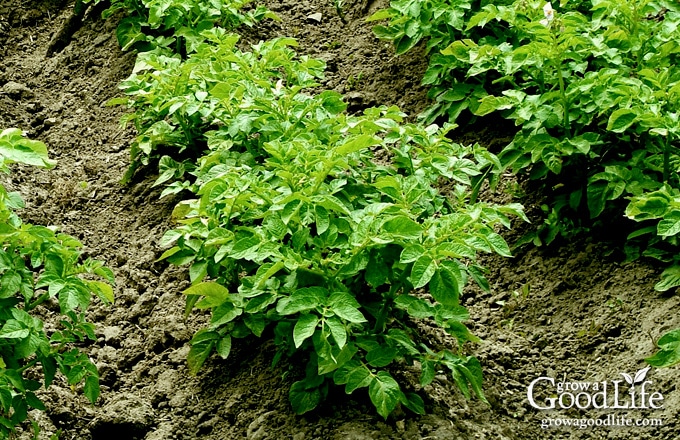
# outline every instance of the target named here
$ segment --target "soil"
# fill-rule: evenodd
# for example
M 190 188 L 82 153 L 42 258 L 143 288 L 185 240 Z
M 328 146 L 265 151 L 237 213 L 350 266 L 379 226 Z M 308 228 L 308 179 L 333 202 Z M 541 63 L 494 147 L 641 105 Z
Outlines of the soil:
M 160 189 L 152 187 L 154 170 L 146 170 L 126 187 L 119 183 L 128 165 L 128 147 L 135 132 L 118 124 L 125 109 L 106 106 L 108 99 L 120 95 L 116 85 L 130 73 L 136 55 L 119 51 L 115 36 L 115 23 L 89 14 L 65 49 L 46 57 L 46 47 L 70 15 L 73 5 L 62 0 L 3 0 L 0 10 L 0 128 L 17 127 L 47 144 L 59 166 L 50 171 L 16 167 L 3 184 L 21 193 L 28 205 L 20 214 L 26 222 L 55 225 L 83 241 L 87 255 L 104 261 L 116 274 L 116 305 L 94 305 L 88 318 L 97 324 L 97 341 L 84 348 L 101 370 L 102 395 L 94 406 L 62 379 L 41 394 L 48 411 L 32 413 L 47 437 L 60 430 L 62 439 L 104 440 L 241 439 L 677 439 L 680 393 L 676 388 L 678 368 L 649 371 L 650 390 L 663 394 L 662 410 L 539 410 L 529 404 L 526 387 L 541 375 L 568 382 L 595 382 L 623 380 L 621 373 L 633 374 L 645 366 L 643 359 L 655 351 L 653 340 L 671 328 L 680 327 L 677 294 L 663 295 L 653 290 L 662 267 L 644 260 L 624 265 L 617 246 L 586 237 L 548 248 L 522 248 L 513 259 L 485 257 L 492 292 L 470 288 L 464 300 L 471 313 L 470 327 L 483 341 L 468 348 L 482 363 L 485 374 L 484 391 L 490 404 L 465 399 L 450 378 L 441 374 L 421 392 L 429 415 L 420 416 L 398 411 L 385 420 L 376 415 L 365 395 L 345 396 L 341 389 L 314 413 L 296 417 L 286 399 L 297 366 L 283 363 L 272 369 L 273 345 L 251 339 L 236 345 L 228 361 L 211 359 L 196 378 L 188 375 L 186 365 L 187 343 L 206 317 L 197 314 L 184 320 L 182 290 L 188 286 L 186 271 L 155 261 L 162 252 L 156 243 L 170 226 L 170 214 L 177 199 L 159 199 Z M 413 116 L 427 107 L 426 90 L 418 85 L 427 64 L 421 48 L 397 58 L 389 45 L 374 38 L 364 19 L 386 3 L 351 0 L 343 6 L 347 24 L 343 23 L 330 0 L 272 0 L 266 3 L 283 20 L 244 31 L 244 42 L 280 35 L 299 39 L 299 51 L 326 60 L 329 72 L 321 87 L 344 92 L 354 111 L 371 105 L 396 104 Z M 541 421 L 548 418 L 603 418 L 608 414 L 632 419 L 659 418 L 662 427 L 603 427 L 542 429 Z M 499 140 L 474 131 L 463 134 L 464 139 L 492 144 Z M 425 325 L 422 332 L 444 344 L 450 342 Z M 513 185 L 493 197 L 511 201 Z M 508 233 L 508 240 L 516 239 L 521 230 Z M 543 404 L 548 393 L 536 400 Z M 529 213 L 541 211 L 529 205 Z M 31 438 L 26 431 L 17 437 Z

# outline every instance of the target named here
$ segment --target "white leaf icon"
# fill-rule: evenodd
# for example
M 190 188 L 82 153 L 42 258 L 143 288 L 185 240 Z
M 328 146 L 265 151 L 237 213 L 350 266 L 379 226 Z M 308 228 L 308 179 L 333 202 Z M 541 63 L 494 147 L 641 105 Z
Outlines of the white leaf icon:
M 635 374 L 634 383 L 638 383 L 643 382 L 647 374 L 651 367 L 651 366 L 646 367 L 640 370 Z
M 634 380 L 633 379 L 629 374 L 625 373 L 620 373 L 630 385 L 632 385 L 634 384 Z

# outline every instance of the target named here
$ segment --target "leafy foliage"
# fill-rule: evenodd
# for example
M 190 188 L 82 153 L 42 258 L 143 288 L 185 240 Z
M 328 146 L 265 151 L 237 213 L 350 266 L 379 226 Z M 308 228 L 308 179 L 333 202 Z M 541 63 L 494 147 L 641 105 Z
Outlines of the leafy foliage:
M 655 367 L 670 367 L 679 363 L 680 363 L 680 329 L 675 329 L 665 334 L 658 340 L 657 344 L 659 351 L 652 356 L 646 359 L 646 362 Z
M 626 250 L 630 259 L 645 255 L 670 263 L 655 288 L 661 292 L 680 286 L 680 258 L 677 251 L 680 232 L 680 170 L 678 109 L 680 82 L 678 31 L 680 12 L 677 2 L 646 0 L 562 2 L 556 11 L 551 4 L 536 1 L 492 2 L 396 0 L 388 10 L 378 12 L 372 19 L 389 19 L 389 25 L 374 28 L 379 37 L 393 41 L 398 53 L 403 53 L 423 39 L 428 39 L 426 50 L 434 52 L 422 83 L 433 85 L 429 95 L 437 101 L 423 116 L 427 121 L 446 115 L 453 121 L 466 109 L 479 118 L 499 111 L 519 127 L 518 134 L 499 156 L 504 165 L 516 171 L 530 170 L 530 178 L 540 180 L 551 193 L 551 204 L 543 206 L 547 216 L 542 230 L 532 237 L 535 244 L 548 243 L 561 234 L 566 236 L 589 224 L 584 218 L 609 219 L 625 210 L 626 217 L 644 223 L 629 235 Z M 646 360 L 653 366 L 670 366 L 678 363 L 678 329 L 659 339 L 659 352 Z
M 124 51 L 134 47 L 146 50 L 157 47 L 172 48 L 178 53 L 184 54 L 193 52 L 202 41 L 201 32 L 217 26 L 228 29 L 233 29 L 243 24 L 251 26 L 265 18 L 278 19 L 276 15 L 261 6 L 244 12 L 242 10 L 251 3 L 251 0 L 111 0 L 110 7 L 103 13 L 104 17 L 108 17 L 122 10 L 126 15 L 121 21 L 117 29 L 117 39 Z M 77 0 L 87 3 L 98 3 L 103 0 Z
M 672 259 L 664 249 L 677 241 L 673 208 L 659 215 L 644 211 L 659 199 L 659 193 L 675 199 L 680 183 L 678 176 L 680 157 L 677 153 L 679 80 L 677 30 L 680 20 L 680 8 L 674 2 L 643 0 L 612 1 L 594 0 L 590 5 L 585 2 L 567 2 L 555 10 L 549 3 L 520 1 L 509 4 L 463 5 L 457 20 L 438 11 L 438 6 L 429 2 L 411 1 L 405 10 L 402 2 L 394 2 L 387 14 L 391 19 L 388 31 L 377 27 L 379 35 L 399 32 L 403 23 L 419 22 L 403 27 L 404 38 L 418 39 L 428 37 L 428 48 L 439 50 L 432 57 L 424 83 L 434 85 L 437 102 L 425 116 L 431 118 L 446 114 L 455 119 L 465 108 L 478 118 L 498 112 L 519 126 L 515 139 L 499 155 L 503 165 L 516 171 L 528 170 L 532 179 L 540 180 L 551 194 L 546 210 L 549 215 L 541 231 L 532 237 L 535 244 L 548 243 L 560 234 L 569 235 L 595 221 L 619 216 L 625 209 L 629 218 L 648 223 L 632 234 L 628 248 L 631 259 L 641 254 Z M 680 278 L 675 277 L 677 284 L 665 282 L 657 286 L 665 289 L 680 285 Z M 655 231 L 659 237 L 650 239 L 648 233 Z
M 496 8 L 510 5 L 512 1 L 494 1 L 484 0 L 477 2 L 466 0 L 393 0 L 388 9 L 379 11 L 369 18 L 368 22 L 388 20 L 387 25 L 376 25 L 373 29 L 377 37 L 393 42 L 397 54 L 402 54 L 412 49 L 420 42 L 425 42 L 425 52 L 430 55 L 429 66 L 421 83 L 430 86 L 429 97 L 435 103 L 420 116 L 426 123 L 430 123 L 443 116 L 453 122 L 462 113 L 470 108 L 474 110 L 478 105 L 478 99 L 487 94 L 484 88 L 476 79 L 466 78 L 463 70 L 455 58 L 440 51 L 459 39 L 477 40 L 487 38 L 502 38 L 505 28 L 492 22 L 482 29 L 467 25 L 475 14 L 484 8 Z
M 297 91 L 317 85 L 315 81 L 321 77 L 324 65 L 321 61 L 303 57 L 298 60 L 290 47 L 296 45 L 293 39 L 281 38 L 253 46 L 253 51 L 244 53 L 235 48 L 239 38 L 219 28 L 203 32 L 202 36 L 208 40 L 196 47 L 196 52 L 183 61 L 179 55 L 168 55 L 164 50 L 156 50 L 140 54 L 133 74 L 120 85 L 129 97 L 111 102 L 126 104 L 136 111 L 123 119 L 124 123 L 133 123 L 139 133 L 131 148 L 132 164 L 128 174 L 128 179 L 139 165 L 148 163 L 151 158 L 158 158 L 160 150 L 178 159 L 185 151 L 190 159 L 199 155 L 210 145 L 220 143 L 224 134 L 231 136 L 256 157 L 261 155 L 261 143 L 255 135 L 270 120 L 272 111 L 283 114 L 279 109 L 294 106 L 287 114 L 290 119 L 279 121 L 277 134 L 286 137 L 286 131 L 303 123 L 297 113 L 302 112 L 309 103 Z M 180 178 L 184 170 L 193 167 L 191 159 L 183 165 L 167 159 L 161 162 L 162 174 L 158 184 L 173 178 Z M 283 95 L 278 87 L 272 87 L 272 79 L 284 81 L 297 92 Z M 321 108 L 338 105 L 336 97 L 328 95 Z
M 57 371 L 61 372 L 72 386 L 84 382 L 84 393 L 92 403 L 99 395 L 98 371 L 91 360 L 73 345 L 88 339 L 95 339 L 94 326 L 85 321 L 84 313 L 90 303 L 93 293 L 106 303 L 113 302 L 113 273 L 98 261 L 81 258 L 80 243 L 72 237 L 57 233 L 51 228 L 23 223 L 14 211 L 24 206 L 19 194 L 9 192 L 0 184 L 0 437 L 5 438 L 15 427 L 27 419 L 27 412 L 30 408 L 45 409 L 44 405 L 34 392 L 42 386 L 49 387 Z M 26 139 L 18 129 L 8 129 L 0 132 L 0 170 L 7 172 L 9 163 L 20 163 L 46 167 L 55 166 L 47 156 L 47 149 L 43 143 Z M 62 315 L 61 328 L 50 335 L 46 333 L 43 322 L 36 314 L 40 305 L 53 298 L 57 300 Z M 106 281 L 96 280 L 93 275 Z
M 251 53 L 236 49 L 237 37 L 217 28 L 202 32 L 206 40 L 185 60 L 156 51 L 141 55 L 134 75 L 123 84 L 136 113 L 130 117 L 140 128 L 140 140 L 162 126 L 163 135 L 155 143 L 139 144 L 138 156 L 151 157 L 163 149 L 172 155 L 162 157 L 160 183 L 170 183 L 163 193 L 191 190 L 197 197 L 178 204 L 173 215 L 181 225 L 165 234 L 161 244 L 170 247 L 160 258 L 189 268 L 192 285 L 187 291 L 187 314 L 195 307 L 212 311 L 211 325 L 195 334 L 188 360 L 191 372 L 196 372 L 214 350 L 226 359 L 234 339 L 273 331 L 279 358 L 302 352 L 308 361 L 305 378 L 293 384 L 289 395 L 298 414 L 311 410 L 324 398 L 331 383 L 343 385 L 348 393 L 367 386 L 370 398 L 384 418 L 400 403 L 421 414 L 424 410 L 421 397 L 404 391 L 388 371 L 396 365 L 423 365 L 422 386 L 432 381 L 434 371 L 446 367 L 463 392 L 483 397 L 479 362 L 459 351 L 462 343 L 476 339 L 463 324 L 469 316 L 458 300 L 469 277 L 488 288 L 482 269 L 474 263 L 478 251 L 511 255 L 507 245 L 494 228 L 510 225 L 510 217 L 523 216 L 519 206 L 494 206 L 468 201 L 489 167 L 500 171 L 499 159 L 479 147 L 465 148 L 445 138 L 451 126 L 442 129 L 402 123 L 404 115 L 395 108 L 372 108 L 357 116 L 347 116 L 342 96 L 330 91 L 310 96 L 302 90 L 316 85 L 325 67 L 322 61 L 295 55 L 292 39 L 277 39 L 253 46 Z M 455 337 L 459 344 L 457 351 L 434 351 L 414 330 L 417 320 L 431 320 Z M 442 178 L 455 181 L 452 197 L 444 197 L 434 188 Z

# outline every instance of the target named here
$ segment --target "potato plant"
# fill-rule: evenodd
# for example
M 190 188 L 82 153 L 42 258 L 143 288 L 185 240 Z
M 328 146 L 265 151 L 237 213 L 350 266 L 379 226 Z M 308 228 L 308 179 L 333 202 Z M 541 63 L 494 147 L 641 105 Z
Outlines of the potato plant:
M 451 128 L 405 124 L 398 108 L 371 108 L 361 115 L 347 116 L 342 96 L 331 91 L 309 96 L 304 90 L 315 86 L 325 67 L 324 62 L 294 53 L 295 40 L 280 38 L 254 45 L 251 51 L 237 50 L 238 37 L 211 23 L 189 18 L 197 12 L 214 18 L 231 4 L 216 0 L 191 11 L 190 2 L 142 1 L 149 11 L 141 28 L 133 17 L 119 27 L 119 36 L 131 22 L 134 28 L 120 43 L 125 46 L 150 39 L 139 32 L 146 26 L 167 30 L 166 37 L 154 37 L 154 49 L 139 55 L 133 74 L 121 85 L 128 97 L 112 101 L 135 109 L 122 123 L 134 123 L 139 134 L 131 148 L 132 164 L 125 179 L 130 179 L 139 165 L 159 160 L 160 175 L 155 184 L 167 184 L 163 195 L 188 191 L 196 196 L 178 205 L 173 216 L 180 225 L 166 234 L 161 244 L 170 248 L 160 257 L 178 265 L 188 265 L 192 287 L 186 290 L 188 315 L 194 307 L 211 310 L 211 324 L 194 335 L 188 361 L 190 372 L 196 373 L 213 351 L 227 358 L 234 338 L 272 336 L 279 348 L 276 359 L 292 355 L 306 359 L 306 375 L 292 386 L 289 397 L 296 413 L 313 410 L 323 399 L 332 383 L 344 385 L 347 394 L 364 387 L 381 416 L 387 417 L 400 403 L 418 413 L 425 412 L 421 396 L 402 389 L 389 370 L 407 365 L 421 368 L 421 386 L 431 383 L 437 370 L 448 369 L 464 395 L 483 398 L 480 362 L 464 353 L 463 343 L 477 340 L 464 325 L 469 316 L 458 300 L 470 277 L 488 290 L 483 268 L 475 263 L 478 252 L 494 252 L 510 257 L 509 247 L 495 229 L 510 226 L 513 215 L 526 219 L 519 205 L 497 206 L 473 203 L 483 180 L 496 181 L 501 170 L 500 160 L 479 146 L 461 147 L 445 137 Z M 436 350 L 415 331 L 421 319 L 435 323 L 454 337 L 458 344 L 451 350 Z M 455 183 L 451 195 L 445 197 L 435 189 L 445 178 Z M 133 7 L 144 17 L 135 0 L 126 0 L 113 3 L 112 9 Z M 189 35 L 184 46 L 162 43 L 167 40 Z
M 250 10 L 244 10 L 253 0 L 111 0 L 109 7 L 103 13 L 103 17 L 109 17 L 122 10 L 126 15 L 119 23 L 117 30 L 118 42 L 124 51 L 135 47 L 146 51 L 155 47 L 170 47 L 178 53 L 186 54 L 193 52 L 198 44 L 202 42 L 201 32 L 217 26 L 228 29 L 233 29 L 241 25 L 252 26 L 265 18 L 278 19 L 275 14 L 260 6 Z M 83 8 L 83 4 L 92 3 L 97 4 L 104 0 L 76 0 L 76 9 Z
M 469 4 L 460 11 L 447 15 L 439 12 L 435 3 L 413 0 L 405 10 L 403 2 L 394 2 L 391 9 L 381 15 L 392 19 L 386 28 L 377 28 L 379 34 L 393 39 L 399 48 L 402 41 L 429 37 L 428 46 L 434 52 L 424 81 L 442 92 L 429 116 L 447 114 L 455 119 L 464 108 L 479 118 L 495 113 L 514 121 L 519 130 L 513 140 L 499 156 L 504 165 L 516 171 L 528 170 L 531 178 L 542 182 L 550 193 L 545 224 L 531 239 L 537 244 L 549 243 L 560 235 L 568 236 L 626 212 L 627 217 L 647 223 L 630 235 L 627 249 L 631 259 L 642 254 L 671 261 L 673 265 L 656 288 L 664 290 L 680 285 L 676 252 L 678 226 L 676 206 L 680 189 L 678 143 L 678 98 L 680 74 L 677 63 L 680 46 L 677 41 L 680 10 L 676 2 L 646 0 L 567 2 L 559 6 L 539 1 L 517 1 L 511 4 Z
M 430 319 L 462 343 L 475 339 L 463 324 L 469 317 L 458 301 L 469 276 L 486 286 L 482 269 L 474 264 L 477 252 L 496 252 L 509 257 L 509 248 L 492 227 L 510 221 L 508 216 L 520 214 L 518 207 L 467 206 L 464 188 L 453 201 L 438 194 L 434 186 L 442 175 L 456 173 L 464 185 L 479 171 L 466 156 L 470 151 L 448 142 L 439 130 L 399 124 L 402 115 L 394 109 L 372 109 L 356 119 L 336 113 L 311 133 L 295 132 L 286 143 L 276 139 L 264 144 L 267 156 L 262 164 L 230 165 L 229 147 L 220 146 L 200 160 L 193 189 L 200 198 L 180 205 L 184 225 L 166 234 L 164 244 L 175 244 L 163 256 L 176 263 L 189 264 L 193 286 L 186 291 L 190 305 L 213 309 L 211 325 L 193 338 L 189 361 L 190 368 L 196 370 L 214 349 L 223 357 L 228 356 L 233 339 L 251 335 L 260 336 L 271 326 L 280 356 L 303 350 L 308 358 L 306 378 L 294 384 L 289 394 L 295 410 L 301 414 L 317 406 L 330 382 L 346 386 L 348 393 L 365 386 L 379 413 L 386 417 L 400 402 L 420 414 L 423 410 L 420 397 L 403 392 L 386 367 L 418 363 L 422 366 L 421 385 L 428 385 L 436 370 L 447 367 L 466 396 L 470 389 L 482 399 L 480 363 L 458 350 L 434 351 L 414 330 L 417 320 Z M 397 155 L 392 165 L 375 166 L 375 149 Z M 432 153 L 447 153 L 447 161 L 434 168 L 425 157 Z M 426 287 L 427 293 L 414 290 Z
M 644 360 L 651 365 L 657 367 L 670 367 L 680 363 L 680 329 L 675 329 L 664 334 L 656 343 L 658 350 L 654 355 Z
M 140 54 L 133 74 L 120 85 L 128 97 L 111 101 L 124 104 L 136 111 L 123 118 L 123 123 L 133 123 L 139 134 L 131 146 L 132 163 L 128 175 L 128 179 L 139 166 L 166 155 L 178 160 L 161 160 L 161 175 L 158 184 L 173 178 L 180 178 L 185 168 L 191 168 L 195 159 L 211 145 L 222 142 L 221 135 L 226 133 L 237 139 L 242 147 L 248 150 L 254 158 L 262 155 L 261 137 L 253 135 L 266 129 L 272 135 L 287 136 L 286 131 L 304 126 L 307 121 L 295 114 L 312 104 L 298 91 L 314 85 L 323 72 L 324 65 L 321 61 L 304 57 L 297 59 L 291 47 L 296 44 L 293 39 L 281 38 L 254 45 L 252 52 L 241 52 L 236 47 L 239 37 L 219 29 L 202 32 L 205 40 L 187 60 L 161 49 Z M 339 100 L 335 94 L 324 94 L 323 105 L 312 114 L 337 105 Z M 271 79 L 285 81 L 297 91 L 283 95 L 272 84 Z M 274 111 L 290 119 L 275 120 L 269 115 Z M 292 106 L 297 110 L 284 113 L 278 109 Z M 183 155 L 189 158 L 182 164 L 178 163 Z
M 94 338 L 94 326 L 85 320 L 84 314 L 94 294 L 107 304 L 113 302 L 113 273 L 96 260 L 82 258 L 81 245 L 75 238 L 57 232 L 53 228 L 23 223 L 15 211 L 24 206 L 19 194 L 8 191 L 0 184 L 0 438 L 5 438 L 28 417 L 27 413 L 30 408 L 44 410 L 45 406 L 35 393 L 42 386 L 49 387 L 58 371 L 62 373 L 70 385 L 84 384 L 83 392 L 93 404 L 99 395 L 99 377 L 95 364 L 75 345 Z M 46 146 L 40 142 L 26 139 L 18 129 L 6 129 L 0 133 L 0 171 L 9 172 L 8 164 L 17 163 L 49 168 L 55 165 L 48 157 Z M 46 332 L 41 316 L 48 310 L 40 305 L 56 300 L 61 315 L 57 330 Z
M 398 53 L 406 52 L 422 39 L 427 39 L 427 50 L 433 53 L 423 84 L 431 84 L 435 103 L 422 117 L 432 119 L 445 115 L 455 120 L 465 109 L 480 117 L 496 112 L 516 122 L 518 133 L 501 154 L 502 163 L 516 171 L 530 170 L 530 178 L 541 180 L 552 193 L 544 227 L 532 237 L 535 244 L 549 243 L 559 235 L 568 236 L 591 224 L 583 218 L 605 219 L 622 214 L 644 225 L 627 236 L 626 250 L 630 260 L 645 255 L 671 264 L 654 288 L 662 292 L 680 286 L 680 258 L 677 251 L 680 237 L 680 167 L 678 119 L 680 84 L 678 29 L 680 22 L 680 8 L 676 2 L 647 0 L 560 2 L 560 7 L 540 1 L 492 2 L 435 2 L 417 0 L 397 1 L 374 16 L 374 20 L 389 19 L 388 25 L 375 27 L 377 36 L 393 41 Z M 656 367 L 678 364 L 678 329 L 661 336 L 658 353 L 646 360 Z
M 160 257 L 176 265 L 188 265 L 192 285 L 187 291 L 187 314 L 194 308 L 211 310 L 211 325 L 195 334 L 189 356 L 189 371 L 196 373 L 213 351 L 226 358 L 235 338 L 272 336 L 279 348 L 277 356 L 301 356 L 306 362 L 306 373 L 289 391 L 294 411 L 304 413 L 320 404 L 332 384 L 343 385 L 348 393 L 365 387 L 378 412 L 385 417 L 401 403 L 419 414 L 424 411 L 422 397 L 401 387 L 389 370 L 409 365 L 421 367 L 421 386 L 432 382 L 436 370 L 447 369 L 465 395 L 483 396 L 479 361 L 463 352 L 463 343 L 476 340 L 464 324 L 469 316 L 458 300 L 469 278 L 488 289 L 483 268 L 474 263 L 479 252 L 494 252 L 510 257 L 508 246 L 494 228 L 510 225 L 511 217 L 524 215 L 519 206 L 495 206 L 468 202 L 489 169 L 501 171 L 498 159 L 480 147 L 463 147 L 445 138 L 451 126 L 441 129 L 403 123 L 404 115 L 395 108 L 372 108 L 359 115 L 347 116 L 341 94 L 328 91 L 311 96 L 303 90 L 315 86 L 326 65 L 320 60 L 296 56 L 293 39 L 281 38 L 254 45 L 250 52 L 236 49 L 237 37 L 218 28 L 201 32 L 205 39 L 187 59 L 159 50 L 140 55 L 134 74 L 121 85 L 129 97 L 122 101 L 136 110 L 128 117 L 141 131 L 132 157 L 142 161 L 161 156 L 158 182 L 167 184 L 164 194 L 189 190 L 196 197 L 179 204 L 174 213 L 180 225 L 166 234 L 161 244 L 170 248 Z M 437 350 L 415 330 L 420 320 L 431 321 L 456 338 L 454 350 Z M 455 182 L 454 193 L 447 197 L 435 189 L 443 178 Z

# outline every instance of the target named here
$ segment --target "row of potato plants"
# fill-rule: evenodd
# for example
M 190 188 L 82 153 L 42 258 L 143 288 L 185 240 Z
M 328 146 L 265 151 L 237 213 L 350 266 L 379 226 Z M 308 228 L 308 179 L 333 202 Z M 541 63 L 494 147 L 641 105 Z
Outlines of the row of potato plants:
M 49 388 L 59 371 L 71 387 L 82 383 L 85 396 L 94 404 L 99 394 L 99 376 L 95 365 L 79 347 L 88 340 L 95 340 L 94 326 L 86 321 L 84 313 L 89 306 L 93 293 L 106 303 L 113 303 L 113 273 L 100 262 L 82 256 L 82 245 L 74 237 L 56 232 L 55 228 L 29 224 L 22 221 L 16 212 L 24 206 L 21 196 L 0 185 L 0 438 L 8 438 L 18 426 L 27 420 L 29 409 L 45 410 L 45 406 L 35 393 L 41 387 Z M 46 145 L 41 142 L 27 139 L 19 129 L 5 129 L 0 134 L 0 172 L 9 173 L 11 163 L 50 168 L 56 163 L 48 158 Z M 55 309 L 59 310 L 60 320 L 47 326 L 43 317 Z M 34 424 L 37 436 L 38 427 Z
M 670 264 L 655 287 L 660 292 L 680 286 L 680 254 L 678 248 L 680 233 L 680 170 L 678 105 L 680 94 L 679 40 L 680 6 L 677 2 L 658 0 L 616 0 L 562 1 L 558 7 L 543 1 L 394 0 L 390 8 L 373 15 L 372 20 L 388 20 L 387 24 L 374 27 L 377 36 L 393 41 L 398 52 L 404 53 L 424 39 L 431 62 L 422 82 L 431 86 L 430 95 L 436 102 L 423 115 L 424 120 L 448 119 L 452 122 L 462 115 L 474 118 L 502 117 L 515 122 L 517 133 L 499 155 L 503 167 L 528 174 L 529 178 L 541 183 L 549 200 L 543 209 L 548 215 L 542 228 L 527 239 L 537 244 L 550 243 L 559 235 L 569 236 L 624 216 L 641 223 L 638 227 L 629 224 L 625 247 L 629 260 L 644 255 Z M 658 366 L 679 362 L 677 336 L 667 335 L 659 341 L 663 350 L 649 361 Z
M 179 203 L 172 214 L 178 225 L 164 235 L 160 244 L 167 249 L 159 259 L 188 267 L 192 286 L 186 290 L 188 315 L 194 308 L 211 311 L 211 323 L 193 336 L 188 361 L 190 372 L 196 373 L 213 352 L 227 359 L 235 339 L 253 336 L 273 339 L 278 349 L 273 363 L 285 356 L 306 366 L 288 393 L 295 412 L 304 413 L 316 407 L 334 385 L 344 385 L 347 394 L 365 387 L 379 414 L 386 418 L 400 403 L 418 414 L 424 412 L 423 401 L 411 384 L 400 384 L 391 372 L 409 367 L 420 370 L 420 387 L 431 383 L 438 371 L 447 370 L 464 395 L 483 398 L 481 366 L 475 357 L 466 355 L 465 342 L 478 340 L 464 324 L 470 317 L 459 301 L 469 278 L 488 290 L 483 268 L 475 262 L 480 251 L 510 256 L 510 250 L 496 229 L 510 226 L 513 217 L 526 219 L 519 205 L 500 206 L 470 201 L 480 180 L 501 170 L 499 159 L 478 145 L 464 148 L 446 138 L 451 126 L 410 124 L 396 107 L 369 108 L 358 114 L 348 115 L 342 95 L 332 91 L 310 94 L 325 70 L 324 61 L 296 54 L 294 39 L 278 38 L 252 45 L 249 50 L 239 49 L 238 36 L 216 24 L 196 31 L 199 38 L 178 52 L 175 45 L 160 45 L 139 54 L 132 75 L 120 85 L 127 96 L 113 101 L 135 110 L 122 121 L 133 124 L 139 133 L 132 145 L 132 174 L 140 164 L 159 163 L 158 185 L 166 185 L 162 195 L 180 193 L 190 197 Z M 452 347 L 442 348 L 417 331 L 422 322 L 437 326 L 452 336 Z M 451 193 L 443 196 L 437 189 L 443 181 L 453 182 Z

